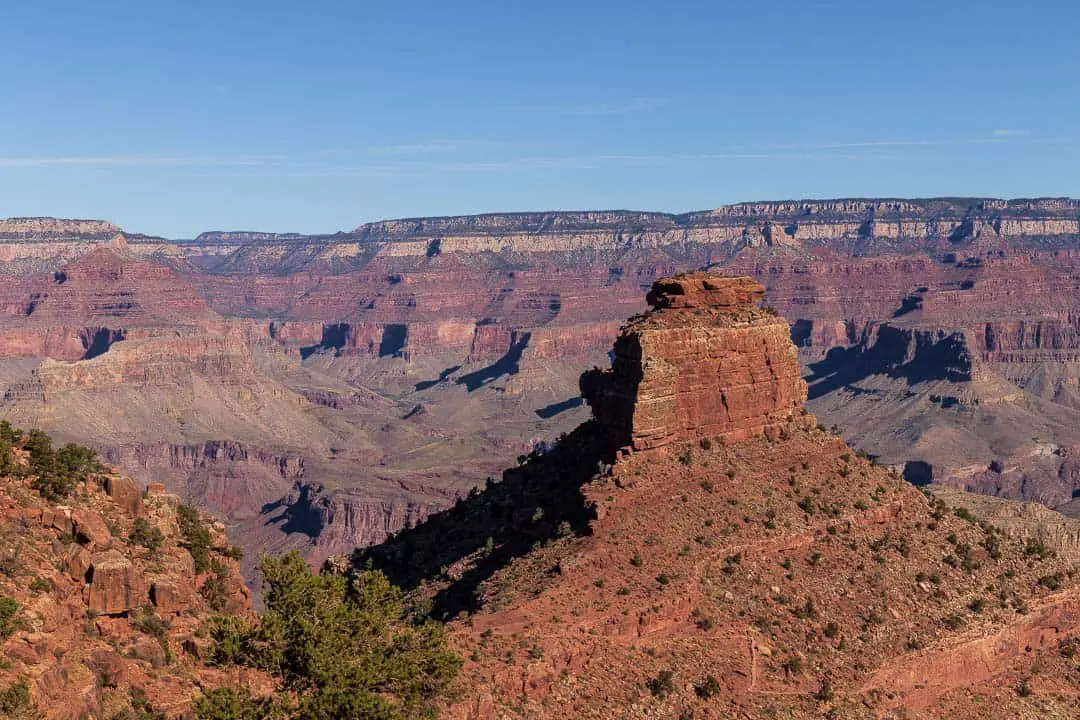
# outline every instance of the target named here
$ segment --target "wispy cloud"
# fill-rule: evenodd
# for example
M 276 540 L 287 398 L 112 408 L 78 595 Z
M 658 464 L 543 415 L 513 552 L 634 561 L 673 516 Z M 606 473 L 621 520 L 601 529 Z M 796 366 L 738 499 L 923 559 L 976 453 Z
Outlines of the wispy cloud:
M 209 156 L 115 155 L 95 156 L 23 157 L 0 157 L 0 168 L 73 167 L 165 167 L 236 166 L 266 166 L 280 164 L 287 159 L 283 156 L 247 156 L 243 157 Z
M 969 145 L 1010 143 L 1070 145 L 1080 144 L 1080 138 L 1060 137 L 1033 137 L 1027 130 L 1001 129 L 967 137 L 941 138 L 887 138 L 859 139 L 825 142 L 777 143 L 665 153 L 522 154 L 527 145 L 513 145 L 500 141 L 465 140 L 420 142 L 323 149 L 302 154 L 222 155 L 129 154 L 125 155 L 77 155 L 50 157 L 0 157 L 0 169 L 51 168 L 115 168 L 134 167 L 157 168 L 231 168 L 243 174 L 301 177 L 334 175 L 421 176 L 448 174 L 541 170 L 657 167 L 681 164 L 762 161 L 818 162 L 891 160 L 907 155 Z M 614 112 L 619 106 L 575 106 L 577 111 Z
M 448 141 L 401 143 L 348 147 L 330 148 L 319 150 L 316 155 L 323 157 L 360 155 L 381 156 L 405 156 L 447 154 L 499 148 L 507 145 L 505 141 L 491 140 L 454 140 Z
M 573 116 L 612 116 L 629 115 L 647 112 L 663 107 L 668 103 L 664 98 L 642 97 L 620 102 L 588 103 L 577 104 L 569 103 L 542 104 L 511 106 L 512 111 L 527 114 Z

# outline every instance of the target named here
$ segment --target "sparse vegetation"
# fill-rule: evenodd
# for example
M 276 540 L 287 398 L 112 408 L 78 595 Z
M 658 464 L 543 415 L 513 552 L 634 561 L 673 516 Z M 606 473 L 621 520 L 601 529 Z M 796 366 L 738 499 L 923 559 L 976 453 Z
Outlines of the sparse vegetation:
M 212 539 L 210 533 L 203 523 L 199 511 L 191 506 L 182 504 L 177 507 L 177 517 L 183 539 L 181 544 L 191 555 L 197 573 L 203 573 L 210 569 L 211 565 L 210 550 Z
M 11 720 L 41 720 L 46 716 L 35 708 L 31 700 L 29 684 L 22 678 L 0 691 L 0 717 Z
M 690 447 L 686 447 L 679 453 L 678 457 L 678 461 L 682 464 L 688 466 L 692 464 L 692 450 Z
M 803 659 L 797 656 L 792 656 L 784 661 L 781 666 L 784 671 L 791 675 L 801 674 L 804 664 Z
M 707 675 L 703 680 L 695 684 L 694 689 L 697 696 L 702 699 L 708 699 L 720 694 L 721 688 L 718 680 L 713 675 Z
M 402 594 L 380 572 L 366 571 L 351 580 L 338 575 L 315 575 L 296 551 L 277 558 L 267 558 L 260 564 L 265 584 L 266 612 L 256 628 L 237 622 L 219 622 L 214 630 L 216 658 L 263 669 L 279 680 L 279 693 L 271 715 L 268 701 L 253 698 L 241 690 L 228 688 L 208 693 L 194 705 L 198 720 L 275 717 L 285 720 L 358 717 L 382 720 L 432 716 L 436 701 L 449 692 L 461 661 L 448 650 L 442 626 L 429 622 L 414 624 L 407 619 Z
M 151 525 L 145 518 L 140 517 L 135 519 L 132 530 L 129 535 L 128 539 L 131 544 L 147 548 L 152 550 L 156 550 L 160 548 L 164 540 L 164 535 L 160 529 Z
M 1063 574 L 1059 572 L 1042 576 L 1038 579 L 1037 584 L 1040 586 L 1052 591 L 1059 591 L 1063 586 Z
M 17 614 L 20 608 L 19 604 L 15 599 L 8 597 L 0 597 L 0 641 L 5 640 L 10 637 L 18 628 Z
M 1042 561 L 1053 558 L 1056 553 L 1046 545 L 1041 538 L 1031 538 L 1025 543 L 1024 554 L 1027 557 Z
M 674 680 L 675 674 L 673 670 L 661 670 L 658 675 L 646 681 L 646 686 L 654 697 L 664 698 L 675 690 Z
M 0 442 L 4 443 L 9 456 L 11 447 L 15 440 L 7 440 L 4 436 L 21 439 L 23 449 L 27 452 L 29 461 L 28 473 L 34 477 L 30 485 L 50 502 L 60 502 L 69 497 L 78 482 L 87 480 L 91 475 L 103 471 L 102 466 L 96 461 L 94 452 L 85 446 L 69 443 L 58 450 L 54 450 L 51 437 L 46 433 L 37 429 L 30 430 L 24 437 L 19 431 L 10 430 L 6 432 L 0 431 Z

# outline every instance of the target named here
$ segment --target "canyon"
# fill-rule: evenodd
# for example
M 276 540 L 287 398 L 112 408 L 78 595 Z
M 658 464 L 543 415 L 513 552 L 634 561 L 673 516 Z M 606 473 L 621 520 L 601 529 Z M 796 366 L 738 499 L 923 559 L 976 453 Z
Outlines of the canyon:
M 622 320 L 646 310 L 645 293 L 658 278 L 696 269 L 751 277 L 765 288 L 766 305 L 788 321 L 771 320 L 777 339 L 792 339 L 808 390 L 807 408 L 872 457 L 914 482 L 1037 502 L 1075 516 L 1080 488 L 1080 202 L 1067 199 L 1005 200 L 948 198 L 747 203 L 680 215 L 628 211 L 501 214 L 375 222 L 329 236 L 211 231 L 189 241 L 136 234 L 105 222 L 40 218 L 0 220 L 0 414 L 21 425 L 42 427 L 59 438 L 86 443 L 140 482 L 157 481 L 220 516 L 248 551 L 247 572 L 261 552 L 300 548 L 313 562 L 384 539 L 448 507 L 520 457 L 544 451 L 590 416 L 580 374 L 622 356 Z M 659 368 L 650 381 L 659 393 L 639 435 L 644 447 L 661 441 L 678 423 L 724 403 L 702 384 L 699 403 L 671 408 L 662 395 L 666 375 Z

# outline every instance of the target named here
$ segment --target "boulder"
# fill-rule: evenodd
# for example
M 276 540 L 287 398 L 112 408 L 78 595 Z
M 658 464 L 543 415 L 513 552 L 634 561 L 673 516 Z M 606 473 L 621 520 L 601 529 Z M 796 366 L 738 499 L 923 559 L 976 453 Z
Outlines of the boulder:
M 84 509 L 77 509 L 72 512 L 72 521 L 74 525 L 74 533 L 76 541 L 93 549 L 106 547 L 111 542 L 112 536 L 103 518 L 97 513 Z
M 178 583 L 163 579 L 155 579 L 152 583 L 150 589 L 150 598 L 157 611 L 162 614 L 169 613 L 178 613 L 192 606 L 193 594 L 190 589 L 185 590 Z
M 114 615 L 128 612 L 145 603 L 147 598 L 145 582 L 141 572 L 125 557 L 118 551 L 113 550 L 93 554 L 88 575 L 89 586 L 89 609 L 94 612 L 106 615 Z
M 119 654 L 111 650 L 100 649 L 93 652 L 86 664 L 96 675 L 101 687 L 117 687 L 127 681 L 127 671 L 125 663 Z
M 72 579 L 80 582 L 84 581 L 91 562 L 91 554 L 83 547 L 76 544 L 72 544 L 67 549 L 63 560 L 65 570 Z
M 72 510 L 68 507 L 58 506 L 52 509 L 44 511 L 47 515 L 47 519 L 44 514 L 42 520 L 44 524 L 48 525 L 64 534 L 71 534 L 75 531 L 72 519 Z
M 130 515 L 134 517 L 141 516 L 145 510 L 141 494 L 134 481 L 129 478 L 115 475 L 105 477 L 105 489 L 107 494 Z

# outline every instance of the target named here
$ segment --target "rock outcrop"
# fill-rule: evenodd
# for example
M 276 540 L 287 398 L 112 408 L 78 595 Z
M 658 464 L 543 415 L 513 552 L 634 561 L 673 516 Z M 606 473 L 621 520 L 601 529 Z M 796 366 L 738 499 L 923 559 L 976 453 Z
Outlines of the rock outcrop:
M 765 288 L 750 278 L 724 278 L 704 272 L 657 280 L 647 299 L 655 309 L 624 327 L 616 341 L 611 371 L 585 373 L 580 386 L 598 421 L 618 443 L 642 449 L 708 437 L 730 442 L 764 434 L 777 435 L 806 401 L 806 391 L 786 321 L 758 307 Z
M 210 539 L 206 557 L 212 570 L 196 572 L 190 545 L 178 522 L 179 497 L 158 491 L 141 498 L 132 480 L 105 472 L 89 474 L 61 504 L 47 501 L 33 488 L 33 475 L 27 472 L 25 454 L 17 448 L 13 461 L 24 468 L 19 476 L 0 476 L 0 602 L 5 614 L 0 627 L 0 691 L 21 680 L 28 684 L 31 699 L 48 720 L 75 720 L 88 717 L 128 717 L 134 700 L 144 696 L 154 708 L 169 718 L 187 716 L 193 698 L 205 689 L 237 679 L 222 669 L 208 666 L 199 653 L 207 642 L 201 628 L 212 614 L 249 615 L 252 606 L 236 560 L 224 554 L 230 543 L 212 517 L 198 516 Z
M 127 613 L 146 603 L 147 597 L 145 579 L 128 558 L 118 551 L 113 550 L 96 553 L 91 556 L 87 575 L 88 587 L 88 606 L 91 612 L 106 615 L 117 615 Z

